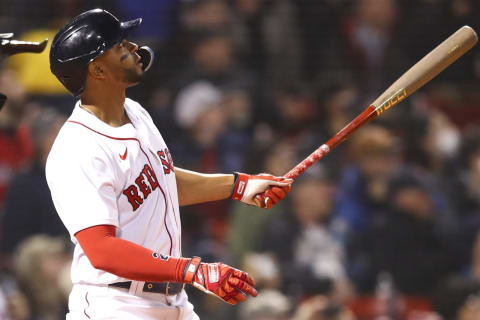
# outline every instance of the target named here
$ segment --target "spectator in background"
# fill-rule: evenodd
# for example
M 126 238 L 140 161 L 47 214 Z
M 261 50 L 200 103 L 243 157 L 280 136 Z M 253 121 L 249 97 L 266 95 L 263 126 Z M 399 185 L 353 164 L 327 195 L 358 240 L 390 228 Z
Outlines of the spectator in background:
M 228 96 L 206 81 L 198 81 L 184 88 L 179 94 L 176 101 L 174 113 L 177 124 L 185 131 L 184 141 L 178 140 L 171 149 L 184 167 L 193 170 L 201 170 L 201 172 L 229 172 L 237 168 L 243 168 L 243 156 L 249 142 L 248 135 L 235 132 L 235 126 L 231 127 L 230 123 L 241 126 L 244 118 L 249 118 L 249 105 L 237 100 L 233 94 Z
M 67 300 L 71 287 L 70 275 L 71 255 L 66 248 L 66 244 L 64 240 L 43 235 L 38 235 L 26 239 L 17 249 L 15 255 L 15 269 L 20 285 L 25 291 L 30 305 L 32 309 L 32 314 L 43 320 L 58 320 L 63 319 L 67 309 Z
M 402 20 L 408 17 L 408 23 L 403 24 L 400 29 L 399 40 L 404 48 L 409 48 L 405 52 L 409 60 L 409 64 L 412 65 L 420 59 L 455 30 L 448 31 L 447 20 L 448 6 L 455 1 L 442 1 L 420 0 L 401 0 L 399 2 L 402 8 Z M 415 37 L 407 36 L 413 34 L 417 35 Z M 431 19 L 424 19 L 428 15 Z M 438 21 L 443 21 L 443 23 L 438 23 Z
M 458 270 L 459 262 L 455 251 L 456 231 L 454 222 L 448 221 L 443 217 L 445 213 L 435 205 L 431 190 L 424 176 L 413 170 L 406 168 L 399 172 L 388 180 L 387 199 L 387 206 L 377 210 L 370 215 L 370 224 L 360 237 L 353 240 L 349 253 L 349 263 L 354 267 L 363 263 L 364 270 L 362 277 L 354 278 L 358 289 L 362 291 L 373 289 L 382 272 L 386 272 L 392 275 L 393 285 L 401 294 L 412 297 L 431 298 L 437 284 L 441 279 Z
M 404 52 L 408 55 L 409 65 L 412 65 L 454 32 L 460 27 L 464 25 L 469 25 L 476 31 L 480 25 L 477 17 L 480 11 L 480 5 L 478 1 L 474 0 L 460 0 L 442 1 L 420 0 L 400 0 L 403 14 L 402 19 L 408 19 L 408 23 L 403 23 L 397 38 L 404 48 L 409 48 Z M 448 94 L 445 90 L 452 91 L 462 91 L 462 86 L 458 84 L 465 84 L 469 85 L 478 78 L 478 68 L 475 68 L 476 60 L 478 60 L 478 54 L 471 52 L 455 63 L 455 68 L 448 68 L 437 77 L 437 84 L 441 83 L 444 87 L 443 94 Z M 424 19 L 427 15 L 430 19 Z M 409 36 L 414 34 L 415 37 Z
M 435 310 L 446 320 L 473 320 L 480 319 L 480 284 L 477 280 L 476 282 L 468 281 L 457 278 L 451 278 L 446 281 L 438 288 L 434 303 Z
M 350 155 L 350 164 L 345 167 L 339 180 L 336 214 L 344 224 L 345 235 L 348 239 L 350 232 L 362 232 L 367 228 L 371 218 L 371 213 L 375 210 L 383 208 L 387 205 L 388 187 L 388 181 L 391 176 L 402 164 L 399 152 L 399 145 L 390 131 L 385 128 L 373 125 L 369 125 L 359 131 L 351 138 L 349 147 Z
M 253 148 L 247 163 L 254 171 L 261 171 L 265 170 L 257 159 L 264 155 L 272 145 L 281 144 L 288 145 L 288 150 L 292 149 L 297 161 L 306 157 L 314 150 L 318 147 L 319 143 L 328 139 L 328 135 L 327 130 L 323 127 L 327 119 L 321 107 L 317 104 L 311 88 L 307 84 L 291 82 L 291 79 L 286 81 L 269 93 L 268 102 L 263 105 L 255 106 L 253 133 Z M 338 167 L 337 154 L 333 154 L 323 161 L 333 170 Z M 278 173 L 282 175 L 289 171 L 293 167 L 284 167 L 285 171 Z
M 269 119 L 273 125 L 277 127 L 276 129 L 289 137 L 293 137 L 300 136 L 299 141 L 305 132 L 321 130 L 318 124 L 320 116 L 317 109 L 313 95 L 309 87 L 303 84 L 299 84 L 292 82 L 288 82 L 291 84 L 285 84 L 277 88 L 274 92 L 273 100 L 274 108 L 268 115 Z
M 335 38 L 340 36 L 341 30 L 339 30 L 339 18 L 343 15 L 346 4 L 351 0 L 318 0 L 314 1 L 306 0 L 295 0 L 290 2 L 296 8 L 295 12 L 297 15 L 296 21 L 299 29 L 302 51 L 303 55 L 302 60 L 302 70 L 303 79 L 309 82 L 314 81 L 315 70 L 318 70 L 321 61 L 318 60 L 318 57 L 323 55 L 323 50 L 328 50 L 327 43 L 330 43 L 331 38 Z
M 268 215 L 258 214 L 261 212 L 255 212 L 257 209 L 253 207 L 232 205 L 230 223 L 231 227 L 228 239 L 228 251 L 239 264 L 244 263 L 244 259 L 248 256 L 250 252 L 258 252 L 262 249 L 263 232 L 270 223 L 278 219 L 283 219 L 284 213 L 289 207 L 284 204 L 287 202 L 281 202 L 270 210 Z M 254 172 L 266 171 L 276 175 L 282 175 L 293 167 L 297 161 L 295 146 L 285 139 L 277 141 L 262 153 L 265 158 L 262 162 L 257 158 L 252 159 L 252 163 L 246 166 Z M 244 236 L 248 233 L 248 237 Z
M 207 80 L 220 89 L 242 89 L 249 92 L 254 88 L 255 83 L 248 71 L 239 66 L 234 56 L 235 53 L 231 35 L 228 31 L 221 29 L 200 29 L 192 31 L 191 58 L 186 65 L 176 76 L 175 83 L 177 91 L 187 85 L 200 80 Z
M 215 30 L 224 30 L 231 34 L 233 46 L 240 62 L 243 66 L 255 72 L 259 83 L 267 89 L 275 86 L 283 82 L 285 78 L 299 80 L 301 79 L 301 51 L 296 20 L 295 7 L 287 0 L 272 1 L 246 0 L 233 0 L 229 6 L 229 1 L 215 0 L 192 0 L 185 3 L 182 19 L 184 29 L 191 32 L 204 29 Z
M 300 35 L 296 13 L 296 8 L 292 1 L 284 0 L 233 0 L 233 38 L 238 54 L 240 62 L 250 69 L 255 71 L 264 90 L 270 90 L 281 84 L 287 79 L 291 81 L 301 81 L 302 49 L 300 42 Z
M 0 114 L 0 211 L 3 207 L 6 190 L 13 175 L 21 169 L 31 160 L 33 151 L 27 127 L 23 121 L 25 114 L 25 93 L 14 72 L 10 69 L 4 67 L 0 69 L 0 85 L 2 92 L 9 97 Z
M 0 272 L 0 319 L 5 320 L 32 320 L 32 311 L 29 305 L 26 297 L 24 293 L 18 288 L 18 284 L 15 279 L 9 274 L 2 272 Z
M 291 304 L 287 297 L 278 291 L 272 290 L 261 290 L 255 300 L 251 299 L 241 306 L 240 315 L 240 320 L 290 320 L 289 314 L 291 308 Z
M 332 217 L 334 202 L 335 187 L 328 179 L 324 168 L 317 164 L 297 179 L 291 197 L 292 205 L 290 211 L 285 211 L 283 216 L 276 219 L 265 225 L 263 240 L 261 242 L 262 251 L 271 252 L 276 256 L 282 273 L 283 282 L 288 293 L 292 294 L 296 291 L 300 291 L 300 296 L 309 294 L 313 287 L 319 285 L 332 286 L 331 292 L 337 301 L 343 302 L 350 296 L 349 285 L 344 264 L 344 251 L 342 245 L 337 239 Z
M 45 1 L 41 0 L 19 0 L 11 2 L 7 11 L 10 17 L 9 30 L 18 34 L 35 29 L 45 29 L 51 27 L 52 22 L 56 24 L 63 18 L 69 15 L 74 15 L 79 8 L 80 0 L 67 0 L 63 1 L 55 0 L 49 0 Z
M 188 31 L 192 31 L 200 29 L 230 29 L 232 22 L 232 13 L 226 1 L 220 0 L 184 0 L 183 10 L 181 14 L 182 27 Z
M 232 13 L 227 1 L 219 0 L 184 0 L 176 2 L 181 3 L 178 14 L 179 25 L 175 36 L 169 44 L 164 49 L 168 56 L 168 61 L 163 68 L 168 78 L 176 79 L 178 76 L 178 70 L 182 70 L 190 61 L 192 51 L 192 47 L 197 42 L 196 38 L 196 34 L 202 30 L 223 30 L 226 34 L 230 34 L 232 29 Z
M 66 231 L 56 213 L 45 178 L 45 165 L 48 154 L 55 138 L 66 118 L 52 109 L 37 106 L 37 110 L 30 110 L 37 114 L 31 118 L 30 133 L 34 148 L 34 158 L 31 164 L 12 178 L 6 194 L 3 221 L 1 225 L 1 251 L 8 256 L 12 254 L 16 246 L 22 241 L 32 235 L 43 234 L 54 236 L 67 236 Z M 28 195 L 28 201 L 24 198 Z
M 327 295 L 317 295 L 307 299 L 299 304 L 295 313 L 292 320 L 356 320 L 355 316 L 349 308 L 343 305 L 336 303 Z
M 459 130 L 451 120 L 440 110 L 433 109 L 423 113 L 423 117 L 425 121 L 425 134 L 423 135 L 417 131 L 416 135 L 421 151 L 425 155 L 425 159 L 424 163 L 418 162 L 426 169 L 435 173 L 440 177 L 454 173 L 454 166 L 452 166 L 459 149 L 461 140 L 461 134 Z M 422 157 L 417 154 L 417 159 Z
M 174 116 L 177 123 L 183 130 L 183 135 L 177 137 L 171 144 L 171 151 L 177 161 L 176 165 L 189 169 L 207 173 L 216 172 L 230 172 L 243 167 L 244 157 L 250 144 L 250 137 L 242 128 L 244 120 L 249 118 L 250 107 L 239 92 L 224 93 L 207 81 L 198 81 L 187 86 L 179 93 L 175 102 Z M 218 201 L 199 205 L 185 209 L 192 212 L 184 216 L 184 225 L 192 239 L 205 239 L 206 241 L 197 241 L 193 246 L 202 250 L 204 256 L 211 256 L 220 259 L 222 252 L 218 250 L 224 244 L 228 231 L 228 211 L 230 202 Z M 196 255 L 201 254 L 193 249 Z
M 460 226 L 462 231 L 457 240 L 461 245 L 462 260 L 466 265 L 470 265 L 471 255 L 476 236 L 480 228 L 480 126 L 472 126 L 464 132 L 461 142 L 460 151 L 458 155 L 458 164 L 449 181 L 448 192 L 449 198 L 453 203 L 456 214 L 459 220 Z
M 156 109 L 153 116 L 157 124 L 165 123 L 165 119 L 170 119 L 168 114 L 175 114 L 176 97 L 183 89 L 194 83 L 204 81 L 208 83 L 224 93 L 232 94 L 231 98 L 236 97 L 230 102 L 237 104 L 241 98 L 243 106 L 248 109 L 256 103 L 253 100 L 255 83 L 247 71 L 237 66 L 233 54 L 233 49 L 230 36 L 228 33 L 222 30 L 198 30 L 194 32 L 194 43 L 190 49 L 192 56 L 175 76 L 168 87 L 156 89 L 158 93 L 155 105 Z M 175 127 L 172 128 L 172 124 L 166 123 L 166 126 L 173 133 L 166 136 L 166 140 L 170 141 L 174 143 L 177 136 L 181 134 L 180 125 L 174 121 Z M 250 127 L 251 123 L 246 123 L 250 118 L 249 110 L 241 114 L 248 116 L 243 121 L 241 131 Z M 229 111 L 229 117 L 233 119 L 236 115 Z M 237 126 L 239 121 L 234 121 Z M 157 103 L 162 100 L 163 98 L 163 102 Z M 163 115 L 164 119 L 159 116 Z
M 446 24 L 442 24 L 444 31 L 441 39 L 443 39 L 463 25 L 468 25 L 478 32 L 480 25 L 478 18 L 480 11 L 480 5 L 478 1 L 474 0 L 451 0 L 443 3 L 447 7 L 445 20 Z M 477 54 L 471 53 L 464 56 L 458 63 L 455 68 L 449 68 L 442 75 L 442 80 L 447 79 L 452 84 L 454 84 L 461 88 L 458 84 L 475 85 L 476 81 L 479 79 L 478 68 L 475 67 L 478 62 L 478 50 Z M 437 30 L 439 26 L 437 25 L 434 33 L 442 34 Z M 449 85 L 450 88 L 455 90 L 454 85 Z
M 295 147 L 296 154 L 301 160 L 318 147 L 319 143 L 328 140 L 327 132 L 323 126 L 325 117 L 315 100 L 314 95 L 310 87 L 304 84 L 299 84 L 290 82 L 277 88 L 273 93 L 273 106 L 265 111 L 263 120 L 268 122 L 272 128 L 273 132 L 273 139 L 278 140 L 279 136 L 288 140 L 291 145 Z M 329 164 L 335 156 L 325 159 Z
M 478 232 L 474 243 L 472 252 L 471 257 L 472 257 L 471 266 L 471 277 L 477 281 L 478 282 L 480 282 L 480 232 Z
M 52 23 L 60 27 L 68 17 L 74 16 L 86 8 L 90 9 L 97 7 L 106 8 L 111 8 L 115 0 L 16 0 L 6 2 L 8 5 L 7 10 L 3 11 L 8 15 L 7 19 L 8 23 L 7 31 L 14 32 L 18 34 L 34 29 L 43 29 L 52 27 Z
M 352 91 L 356 96 L 356 102 L 349 111 L 353 115 L 357 114 L 385 89 L 386 84 L 391 83 L 403 73 L 408 65 L 401 47 L 395 37 L 395 24 L 399 17 L 399 7 L 396 0 L 360 0 L 351 2 L 351 14 L 343 17 L 342 22 L 339 26 L 341 37 L 332 37 L 329 43 L 325 44 L 322 56 L 317 58 L 324 63 L 318 65 L 317 78 L 318 92 L 332 95 L 343 90 Z

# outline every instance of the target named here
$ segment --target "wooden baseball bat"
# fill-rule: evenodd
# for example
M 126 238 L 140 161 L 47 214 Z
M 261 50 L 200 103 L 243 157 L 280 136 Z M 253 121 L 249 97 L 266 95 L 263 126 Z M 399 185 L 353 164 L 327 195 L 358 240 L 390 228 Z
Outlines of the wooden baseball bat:
M 474 30 L 468 26 L 463 26 L 419 61 L 398 79 L 386 90 L 368 107 L 351 122 L 292 169 L 285 176 L 286 178 L 295 179 L 299 176 L 312 165 L 327 154 L 346 139 L 359 128 L 390 108 L 394 106 L 412 94 L 436 76 L 447 67 L 454 62 L 473 47 L 477 43 L 478 38 Z M 266 198 L 261 195 L 257 195 L 256 199 L 267 206 L 268 197 Z
M 0 33 L 0 55 L 10 56 L 11 55 L 21 53 L 40 53 L 47 47 L 48 39 L 43 40 L 42 42 L 33 42 L 17 40 L 13 40 L 13 33 Z

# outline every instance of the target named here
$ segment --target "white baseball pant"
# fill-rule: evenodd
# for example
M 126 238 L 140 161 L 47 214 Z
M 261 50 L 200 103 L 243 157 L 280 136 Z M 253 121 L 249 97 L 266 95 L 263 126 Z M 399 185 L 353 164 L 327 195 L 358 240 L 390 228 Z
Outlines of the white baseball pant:
M 143 282 L 133 281 L 130 290 L 105 286 L 78 284 L 74 285 L 69 298 L 69 312 L 66 317 L 66 320 L 85 320 L 89 319 L 102 320 L 200 320 L 193 310 L 193 305 L 188 301 L 188 297 L 184 290 L 177 295 L 167 296 L 163 294 L 143 292 Z

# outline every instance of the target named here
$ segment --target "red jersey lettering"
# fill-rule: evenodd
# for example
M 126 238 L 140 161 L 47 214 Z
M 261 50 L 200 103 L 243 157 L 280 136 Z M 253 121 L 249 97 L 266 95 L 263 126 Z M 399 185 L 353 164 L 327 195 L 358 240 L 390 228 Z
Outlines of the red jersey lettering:
M 145 183 L 145 179 L 143 175 L 142 174 L 136 178 L 135 182 L 143 194 L 143 198 L 146 199 L 151 192 L 151 188 Z
M 131 204 L 134 211 L 143 203 L 143 199 L 139 196 L 137 187 L 135 186 L 137 185 L 130 185 L 128 188 L 123 191 L 123 194 L 127 196 L 129 203 Z
M 174 171 L 173 160 L 170 154 L 168 149 L 163 150 L 165 151 L 158 151 L 157 153 L 160 158 L 163 168 L 165 174 L 168 174 Z
M 123 194 L 126 195 L 134 211 L 142 204 L 144 200 L 148 198 L 149 194 L 154 190 L 159 187 L 159 183 L 153 170 L 148 164 L 145 164 L 143 170 L 135 180 L 135 184 L 131 185 L 123 191 Z M 138 193 L 139 189 L 142 193 L 143 197 Z
M 158 181 L 156 177 L 155 173 L 151 167 L 147 164 L 146 164 L 143 169 L 142 172 L 147 178 L 152 189 L 153 190 L 155 190 L 159 185 Z

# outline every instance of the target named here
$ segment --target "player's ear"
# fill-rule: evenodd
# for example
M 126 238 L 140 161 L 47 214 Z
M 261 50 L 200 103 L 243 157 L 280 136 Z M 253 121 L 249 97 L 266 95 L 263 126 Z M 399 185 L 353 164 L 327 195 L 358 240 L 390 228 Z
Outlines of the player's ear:
M 92 61 L 88 66 L 88 72 L 93 78 L 100 79 L 105 78 L 105 69 L 102 63 L 97 61 Z

